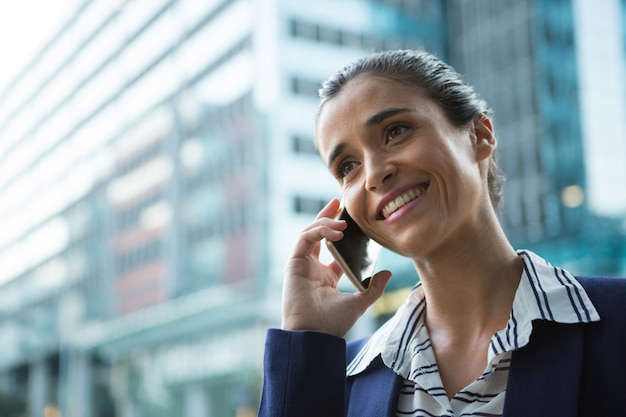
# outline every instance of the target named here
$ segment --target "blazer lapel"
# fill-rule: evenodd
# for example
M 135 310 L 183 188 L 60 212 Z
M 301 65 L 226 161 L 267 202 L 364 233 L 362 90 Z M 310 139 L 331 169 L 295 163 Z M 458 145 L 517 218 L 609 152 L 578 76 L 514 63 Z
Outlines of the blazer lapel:
M 402 379 L 383 364 L 382 359 L 379 357 L 373 361 L 367 370 L 356 376 L 349 379 L 351 384 L 350 395 L 351 401 L 347 402 L 348 409 L 346 413 L 347 417 L 393 417 L 396 415 L 399 392 Z
M 544 321 L 534 321 L 531 339 L 528 345 L 514 352 L 512 356 L 505 400 L 503 417 L 554 417 L 574 417 L 577 413 L 577 399 L 579 395 L 583 351 L 584 329 L 582 324 L 560 324 Z

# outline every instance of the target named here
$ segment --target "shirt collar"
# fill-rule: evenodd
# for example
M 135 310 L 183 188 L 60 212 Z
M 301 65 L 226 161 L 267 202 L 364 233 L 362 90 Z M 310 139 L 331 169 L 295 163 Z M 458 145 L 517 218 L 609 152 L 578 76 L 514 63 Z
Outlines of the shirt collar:
M 524 266 L 521 279 L 515 295 L 512 310 L 507 325 L 492 337 L 489 352 L 489 360 L 503 353 L 518 349 L 526 345 L 530 339 L 533 320 L 546 320 L 562 323 L 586 323 L 600 320 L 599 315 L 585 291 L 572 274 L 560 268 L 553 266 L 536 254 L 527 250 L 521 250 L 517 253 L 524 258 Z M 359 353 L 347 367 L 347 376 L 355 375 L 365 370 L 375 358 L 381 355 L 384 363 L 391 369 L 404 377 L 408 375 L 413 357 L 429 347 L 430 343 L 424 322 L 426 303 L 422 286 L 418 284 L 413 289 L 406 300 L 391 319 L 375 332 Z

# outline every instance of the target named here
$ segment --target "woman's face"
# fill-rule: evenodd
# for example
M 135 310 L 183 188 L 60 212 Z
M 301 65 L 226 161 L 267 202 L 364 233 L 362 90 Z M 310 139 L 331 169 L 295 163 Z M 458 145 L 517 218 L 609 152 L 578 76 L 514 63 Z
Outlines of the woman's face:
M 316 138 L 320 154 L 341 186 L 344 202 L 350 214 L 366 233 L 383 245 L 405 256 L 418 257 L 435 248 L 452 238 L 459 238 L 480 226 L 481 214 L 487 209 L 492 210 L 488 194 L 486 176 L 489 158 L 496 145 L 489 120 L 480 117 L 463 129 L 456 127 L 449 122 L 439 105 L 415 88 L 382 77 L 362 75 L 347 83 L 338 94 L 324 104 L 318 120 Z

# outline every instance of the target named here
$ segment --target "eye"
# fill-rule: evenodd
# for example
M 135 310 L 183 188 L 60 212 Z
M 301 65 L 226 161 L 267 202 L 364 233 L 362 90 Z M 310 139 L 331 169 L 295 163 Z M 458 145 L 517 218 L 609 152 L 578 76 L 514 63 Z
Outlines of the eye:
M 353 161 L 344 161 L 346 162 L 342 162 L 337 166 L 336 175 L 339 178 L 343 178 L 347 176 L 357 165 L 357 163 Z
M 386 132 L 386 139 L 387 141 L 391 141 L 395 139 L 401 135 L 408 130 L 407 126 L 403 125 L 395 124 L 397 125 L 392 125 Z

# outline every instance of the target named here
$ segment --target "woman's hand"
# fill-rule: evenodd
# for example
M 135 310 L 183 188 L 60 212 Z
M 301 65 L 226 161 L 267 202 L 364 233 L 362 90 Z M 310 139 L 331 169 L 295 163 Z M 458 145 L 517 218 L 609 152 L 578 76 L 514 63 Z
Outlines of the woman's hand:
M 367 291 L 354 293 L 342 293 L 337 290 L 337 284 L 342 274 L 340 266 L 334 261 L 327 265 L 322 264 L 319 259 L 322 238 L 337 242 L 344 236 L 342 231 L 346 226 L 345 221 L 333 219 L 339 210 L 339 200 L 334 199 L 321 210 L 314 222 L 301 232 L 293 253 L 285 268 L 283 294 L 283 313 L 282 330 L 310 330 L 328 333 L 341 337 L 345 335 L 358 319 L 382 294 L 391 276 L 390 271 L 381 271 L 373 277 Z

